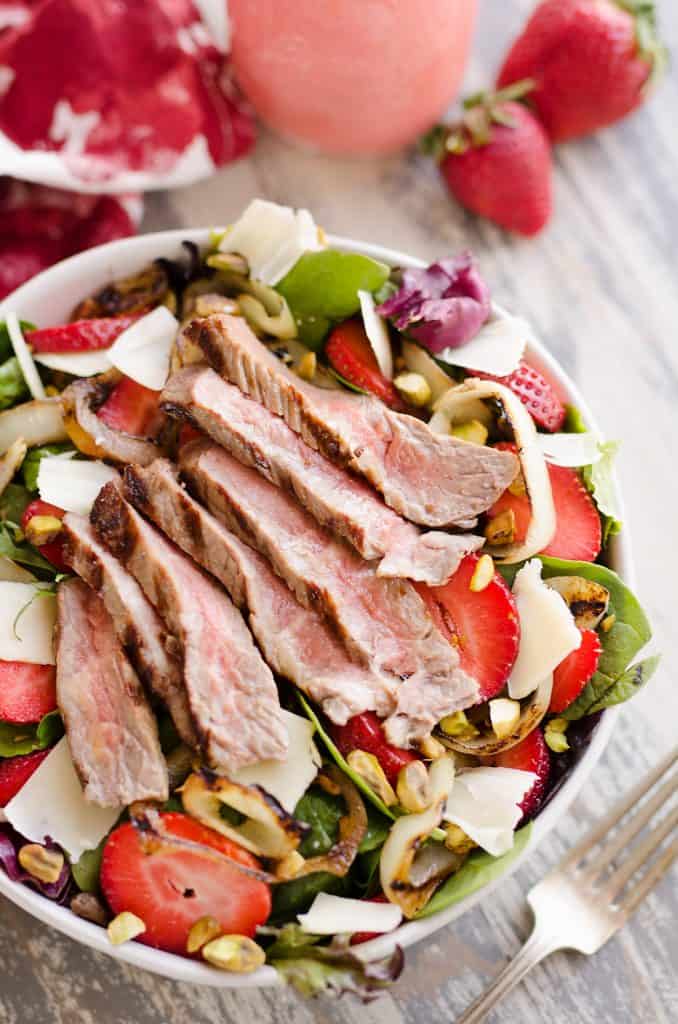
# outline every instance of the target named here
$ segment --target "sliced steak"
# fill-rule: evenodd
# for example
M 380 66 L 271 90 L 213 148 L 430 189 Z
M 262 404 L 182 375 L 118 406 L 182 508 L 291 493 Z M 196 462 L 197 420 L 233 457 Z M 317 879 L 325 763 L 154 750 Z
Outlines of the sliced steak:
M 91 520 L 99 537 L 130 571 L 178 641 L 183 661 L 183 675 L 190 709 L 200 748 L 209 764 L 228 772 L 263 759 L 283 759 L 286 753 L 287 733 L 282 719 L 276 686 L 270 670 L 257 650 L 241 614 L 218 584 L 207 576 L 127 503 L 116 485 L 112 483 L 101 490 L 92 509 Z
M 320 524 L 343 537 L 367 560 L 382 560 L 376 571 L 378 575 L 404 577 L 435 585 L 447 582 L 465 555 L 482 547 L 484 539 L 471 535 L 455 536 L 437 531 L 423 534 L 386 505 L 367 483 L 332 463 L 293 432 L 281 418 L 274 415 L 208 368 L 191 367 L 174 374 L 162 394 L 162 406 L 169 414 L 192 421 L 241 462 L 256 469 L 272 483 L 291 492 Z
M 344 391 L 325 391 L 301 380 L 260 343 L 243 318 L 217 314 L 192 323 L 186 333 L 201 345 L 210 364 L 216 371 L 281 418 L 313 448 L 367 478 L 395 511 L 418 524 L 438 527 L 465 524 L 490 507 L 513 480 L 519 467 L 515 455 L 435 433 L 419 419 L 391 411 L 372 396 L 360 396 Z
M 253 470 L 240 464 L 220 447 L 207 441 L 195 441 L 184 447 L 179 465 L 191 489 L 223 523 L 245 542 L 253 545 L 268 559 L 302 604 L 319 610 L 334 626 L 352 654 L 367 666 L 381 674 L 395 695 L 397 708 L 386 726 L 390 741 L 403 744 L 427 734 L 444 715 L 474 703 L 478 696 L 478 684 L 460 669 L 458 654 L 436 629 L 413 585 L 406 581 L 379 578 L 371 566 L 340 541 L 328 534 L 288 495 L 278 489 Z M 408 713 L 400 714 L 401 692 L 410 701 L 410 691 L 420 696 L 415 718 Z
M 396 706 L 392 690 L 380 675 L 351 659 L 343 645 L 317 612 L 300 605 L 287 587 L 274 573 L 264 558 L 229 531 L 182 487 L 175 467 L 166 460 L 157 460 L 147 468 L 127 467 L 124 477 L 124 493 L 129 500 L 189 555 L 225 585 L 235 603 L 249 612 L 249 625 L 268 663 L 277 674 L 287 678 L 319 704 L 332 721 L 342 725 L 352 716 L 366 710 L 375 710 L 383 718 Z
M 197 741 L 182 675 L 182 665 L 177 640 L 169 634 L 162 620 L 146 597 L 137 581 L 98 539 L 91 524 L 85 517 L 69 512 L 63 519 L 63 531 L 67 558 L 76 573 L 101 597 L 114 625 L 119 642 L 146 688 L 162 700 L 169 710 L 179 735 L 190 747 L 196 747 Z
M 122 807 L 138 800 L 166 800 L 168 796 L 168 772 L 159 743 L 157 725 L 137 676 L 119 644 L 111 617 L 99 597 L 82 580 L 70 579 L 59 584 L 57 594 L 57 700 L 63 718 L 74 763 L 88 801 L 104 807 Z

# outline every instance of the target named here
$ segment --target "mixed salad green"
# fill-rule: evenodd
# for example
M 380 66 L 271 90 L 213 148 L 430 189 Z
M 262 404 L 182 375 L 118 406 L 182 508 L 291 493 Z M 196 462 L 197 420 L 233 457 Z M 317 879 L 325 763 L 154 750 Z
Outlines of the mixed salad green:
M 365 255 L 333 249 L 307 213 L 255 200 L 238 221 L 203 250 L 188 242 L 183 261 L 165 258 L 83 299 L 67 324 L 34 326 L 8 312 L 0 330 L 0 595 L 5 607 L 0 643 L 0 864 L 12 880 L 29 885 L 110 931 L 111 942 L 137 940 L 228 970 L 248 972 L 268 962 L 303 993 L 350 990 L 368 996 L 400 972 L 400 949 L 375 963 L 360 945 L 408 920 L 433 915 L 477 891 L 506 870 L 528 844 L 533 821 L 585 751 L 600 712 L 632 697 L 654 674 L 657 656 L 634 661 L 652 634 L 637 598 L 608 565 L 613 538 L 621 529 L 612 470 L 616 444 L 597 438 L 526 348 L 530 332 L 523 320 L 494 313 L 488 289 L 469 253 L 422 268 L 393 268 Z M 480 701 L 441 720 L 431 734 L 407 750 L 389 743 L 379 717 L 369 710 L 338 724 L 283 678 L 278 680 L 281 704 L 307 730 L 308 744 L 291 750 L 280 771 L 294 781 L 311 769 L 291 811 L 295 838 L 282 857 L 265 856 L 247 834 L 247 812 L 228 803 L 228 786 L 210 819 L 194 816 L 207 769 L 182 742 L 165 708 L 155 707 L 172 786 L 169 802 L 115 809 L 95 819 L 79 792 L 71 790 L 48 833 L 36 805 L 58 799 L 69 749 L 58 707 L 52 640 L 56 589 L 71 573 L 60 524 L 66 510 L 87 514 L 99 489 L 126 461 L 113 442 L 152 437 L 170 455 L 186 438 L 158 409 L 161 391 L 170 373 L 203 357 L 180 331 L 192 319 L 223 312 L 243 317 L 261 341 L 299 378 L 322 389 L 363 393 L 460 441 L 513 451 L 520 467 L 513 482 L 474 527 L 483 537 L 483 550 L 466 556 L 450 581 L 438 587 L 415 584 L 436 625 L 459 653 L 460 665 L 479 683 Z M 92 406 L 100 431 L 62 396 L 70 382 L 86 378 L 101 391 Z M 75 815 L 85 847 L 69 844 L 60 826 Z M 174 872 L 182 881 L 171 890 L 161 880 Z M 17 824 L 36 821 L 32 835 Z M 119 879 L 133 876 L 135 893 Z

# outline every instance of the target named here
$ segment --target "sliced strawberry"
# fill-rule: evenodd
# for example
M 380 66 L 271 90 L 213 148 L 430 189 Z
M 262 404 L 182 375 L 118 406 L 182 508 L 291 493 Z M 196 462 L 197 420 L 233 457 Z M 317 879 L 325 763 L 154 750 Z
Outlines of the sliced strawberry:
M 20 790 L 39 766 L 50 750 L 40 750 L 29 754 L 6 758 L 0 758 L 0 807 L 5 807 L 9 802 Z
M 16 661 L 0 661 L 0 721 L 16 724 L 38 723 L 45 715 L 56 709 L 56 679 L 54 665 L 41 665 Z
M 525 817 L 534 815 L 538 809 L 544 796 L 550 772 L 550 754 L 541 730 L 537 728 L 518 744 L 495 757 L 495 766 L 526 771 L 533 773 L 538 777 L 520 805 Z
M 576 470 L 547 464 L 556 514 L 556 532 L 552 540 L 542 553 L 554 557 L 571 560 L 594 561 L 600 551 L 602 540 L 602 531 L 600 517 L 592 498 L 584 486 Z M 531 517 L 531 508 L 527 494 L 513 493 L 507 489 L 488 511 L 488 517 L 493 518 L 507 511 L 513 511 L 515 526 L 515 542 L 522 542 L 525 538 Z M 515 444 L 501 443 L 495 447 L 515 451 Z
M 105 844 L 101 866 L 100 883 L 104 896 L 115 914 L 130 910 L 145 922 L 146 930 L 138 940 L 155 948 L 186 956 L 186 941 L 191 926 L 201 917 L 211 915 L 217 919 L 224 933 L 253 936 L 257 927 L 265 922 L 271 910 L 271 892 L 267 884 L 246 874 L 233 864 L 211 856 L 209 852 L 161 845 L 156 851 L 146 852 L 141 837 L 132 823 L 125 823 L 114 830 Z M 164 812 L 159 816 L 166 832 L 217 851 L 247 868 L 257 869 L 261 866 L 254 856 L 230 840 L 182 813 Z
M 566 410 L 555 390 L 542 374 L 523 360 L 512 374 L 502 377 L 471 371 L 471 376 L 495 381 L 509 388 L 524 404 L 537 425 L 547 431 L 552 432 L 560 430 L 565 420 Z
M 393 746 L 386 741 L 381 721 L 373 711 L 366 711 L 349 719 L 345 725 L 334 727 L 333 735 L 338 748 L 345 757 L 353 750 L 361 750 L 376 757 L 390 783 L 395 786 L 401 767 L 418 758 L 410 751 Z
M 123 377 L 97 412 L 99 417 L 110 428 L 135 436 L 143 436 L 151 433 L 158 416 L 158 405 L 160 392 L 149 389 L 127 377 Z
M 503 578 L 496 571 L 492 580 L 483 590 L 476 592 L 469 588 L 480 555 L 467 555 L 448 583 L 441 587 L 432 588 L 422 584 L 415 584 L 439 629 L 459 651 L 462 668 L 479 683 L 481 700 L 487 700 L 497 695 L 505 685 L 517 656 L 520 636 L 520 625 L 514 598 Z
M 353 933 L 350 940 L 350 945 L 354 945 L 363 943 L 375 938 L 379 937 L 382 933 L 361 931 Z M 379 894 L 365 899 L 366 902 L 381 903 L 387 903 L 388 901 L 386 897 L 382 894 Z
M 27 524 L 36 516 L 48 516 L 62 519 L 65 514 L 63 509 L 39 499 L 34 499 L 26 508 L 21 519 L 21 527 L 25 532 Z M 39 546 L 39 552 L 61 572 L 69 572 L 69 567 L 64 557 L 63 542 L 58 536 L 57 538 Z
M 544 549 L 543 554 L 563 559 L 587 561 L 594 561 L 600 551 L 602 543 L 602 530 L 600 517 L 593 499 L 584 486 L 576 470 L 548 464 L 549 473 L 557 519 L 556 534 L 548 546 Z
M 582 638 L 580 647 L 572 652 L 558 665 L 553 674 L 553 687 L 549 711 L 553 713 L 559 713 L 565 710 L 580 694 L 597 669 L 602 651 L 602 647 L 598 634 L 593 630 L 581 630 Z
M 333 329 L 325 346 L 325 354 L 330 364 L 338 374 L 355 387 L 373 394 L 393 409 L 403 411 L 406 407 L 400 395 L 392 382 L 381 373 L 375 356 L 361 322 L 355 318 L 343 322 Z
M 113 318 L 84 319 L 61 325 L 29 331 L 25 336 L 27 342 L 35 353 L 70 353 L 100 350 L 110 347 L 120 334 L 139 318 L 135 316 L 125 316 Z

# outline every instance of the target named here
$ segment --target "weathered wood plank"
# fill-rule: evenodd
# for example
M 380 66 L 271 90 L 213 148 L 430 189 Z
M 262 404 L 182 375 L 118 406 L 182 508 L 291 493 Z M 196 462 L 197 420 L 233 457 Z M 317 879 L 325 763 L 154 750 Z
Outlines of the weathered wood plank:
M 678 656 L 674 614 L 678 559 L 663 527 L 678 506 L 678 476 L 675 472 L 675 411 L 678 400 L 678 297 L 674 277 L 675 236 L 678 231 L 678 137 L 675 131 L 678 83 L 671 77 L 646 111 L 593 139 L 559 148 L 556 157 L 554 222 L 538 240 L 512 240 L 491 225 L 475 221 L 451 204 L 432 165 L 414 153 L 386 160 L 333 160 L 289 148 L 265 134 L 252 157 L 203 184 L 148 200 L 146 230 L 227 221 L 255 194 L 311 208 L 325 228 L 431 257 L 469 246 L 477 253 L 497 300 L 528 317 L 589 398 L 607 435 L 625 438 L 620 468 L 635 544 L 639 589 L 653 619 L 666 666 L 650 689 L 629 709 L 606 756 L 568 818 L 518 874 L 483 905 L 408 954 L 408 969 L 392 993 L 365 1008 L 350 999 L 304 1004 L 288 991 L 233 994 L 171 983 L 118 964 L 50 931 L 4 900 L 0 902 L 0 1024 L 185 1024 L 212 1024 L 247 1019 L 262 1024 L 399 1024 L 448 1024 L 518 948 L 531 926 L 523 894 L 598 815 L 675 741 L 678 697 L 670 668 Z M 560 1022 L 564 1024 L 669 1024 L 677 1019 L 678 989 L 677 893 L 675 871 L 647 902 L 627 928 L 592 960 L 561 953 L 535 972 L 492 1017 L 493 1024 Z M 484 3 L 467 83 L 471 89 L 487 83 L 511 34 L 517 31 L 533 0 Z M 668 43 L 678 46 L 678 10 L 666 3 L 660 10 Z

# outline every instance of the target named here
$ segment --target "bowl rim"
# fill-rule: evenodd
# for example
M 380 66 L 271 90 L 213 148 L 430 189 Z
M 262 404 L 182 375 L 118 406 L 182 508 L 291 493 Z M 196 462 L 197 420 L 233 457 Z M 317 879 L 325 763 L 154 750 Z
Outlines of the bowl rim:
M 266 987 L 282 984 L 279 975 L 268 965 L 249 975 L 236 975 L 220 972 L 202 963 L 136 943 L 112 946 L 103 928 L 77 917 L 66 907 L 57 905 L 22 884 L 12 881 L 0 870 L 0 894 L 40 921 L 83 944 L 116 959 L 170 979 L 215 987 L 236 989 Z M 95 279 L 95 283 L 82 284 L 87 294 L 114 277 L 133 272 L 155 257 L 179 250 L 182 241 L 187 240 L 203 245 L 208 242 L 212 228 L 186 228 L 145 234 L 95 247 L 52 266 L 18 288 L 0 303 L 0 317 L 13 308 L 20 316 L 40 322 L 41 318 L 32 308 L 42 293 L 50 293 L 82 276 Z M 464 900 L 430 917 L 406 922 L 393 932 L 361 945 L 360 956 L 366 959 L 384 956 L 393 951 L 396 944 L 406 947 L 432 935 L 484 899 L 524 864 L 527 857 L 563 817 L 591 774 L 609 742 L 621 708 L 605 710 L 586 751 L 568 779 L 534 822 L 529 842 L 521 853 L 500 876 Z M 580 409 L 591 430 L 600 432 L 588 405 L 575 384 L 556 360 L 538 339 L 532 338 L 527 350 L 555 379 L 569 401 Z M 328 235 L 329 243 L 340 249 L 360 252 L 394 266 L 424 267 L 426 262 L 399 251 L 343 236 Z M 627 525 L 611 542 L 611 565 L 632 588 L 635 582 L 629 533 Z M 505 309 L 493 303 L 493 311 L 499 318 L 509 315 Z M 622 507 L 618 482 L 615 477 L 617 497 Z

